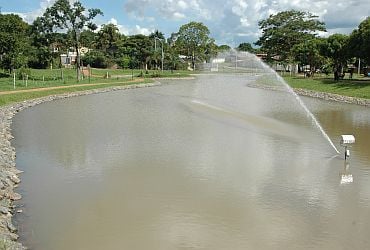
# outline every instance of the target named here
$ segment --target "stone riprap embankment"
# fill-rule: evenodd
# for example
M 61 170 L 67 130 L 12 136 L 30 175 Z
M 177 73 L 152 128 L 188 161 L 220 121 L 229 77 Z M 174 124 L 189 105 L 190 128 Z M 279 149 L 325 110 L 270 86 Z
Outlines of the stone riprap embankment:
M 318 92 L 310 90 L 296 88 L 296 89 L 293 90 L 299 95 L 306 96 L 323 99 L 325 100 L 332 101 L 354 104 L 370 107 L 370 100 L 368 99 L 352 97 L 329 93 L 322 92 Z
M 293 89 L 295 93 L 301 96 L 306 96 L 310 97 L 317 98 L 329 101 L 333 101 L 351 104 L 355 104 L 370 107 L 370 99 L 358 98 L 356 97 L 344 96 L 336 94 L 321 92 L 311 90 L 296 88 L 294 89 Z M 287 91 L 287 89 L 281 86 L 277 86 L 261 84 L 249 83 L 246 86 L 250 87 L 276 91 Z
M 6 106 L 0 108 L 0 249 L 26 249 L 21 244 L 17 242 L 18 237 L 17 233 L 17 229 L 12 222 L 12 217 L 14 213 L 19 212 L 14 205 L 13 202 L 21 199 L 21 195 L 15 192 L 15 189 L 21 181 L 19 176 L 22 171 L 17 170 L 15 161 L 16 157 L 15 149 L 11 144 L 13 137 L 11 133 L 11 129 L 12 119 L 16 113 L 27 108 L 46 102 L 61 99 L 78 96 L 121 90 L 156 86 L 160 85 L 159 81 L 154 83 L 139 84 L 111 87 L 107 88 L 84 91 L 48 96 L 32 100 L 30 100 Z

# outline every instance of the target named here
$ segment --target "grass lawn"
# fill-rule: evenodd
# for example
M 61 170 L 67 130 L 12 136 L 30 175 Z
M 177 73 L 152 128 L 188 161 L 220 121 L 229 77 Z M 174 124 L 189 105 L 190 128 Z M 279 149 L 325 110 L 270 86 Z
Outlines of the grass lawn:
M 185 71 L 165 71 L 151 70 L 146 72 L 142 70 L 133 70 L 128 69 L 124 70 L 120 69 L 91 69 L 91 78 L 86 77 L 78 82 L 76 80 L 76 71 L 73 69 L 56 69 L 52 70 L 48 69 L 31 69 L 27 82 L 25 79 L 19 79 L 16 75 L 15 89 L 13 76 L 8 74 L 5 72 L 0 70 L 0 94 L 0 106 L 3 106 L 12 103 L 41 97 L 51 95 L 86 90 L 133 84 L 139 83 L 138 80 L 142 83 L 146 83 L 151 81 L 150 79 L 157 77 L 188 77 L 193 72 Z M 36 91 L 19 93 L 5 93 L 9 91 L 30 90 L 35 89 Z M 36 90 L 42 88 L 49 88 L 51 87 L 65 87 L 58 89 L 51 89 L 40 91 Z M 84 86 L 76 86 L 76 84 Z M 106 77 L 108 72 L 108 78 Z M 133 79 L 136 81 L 131 81 Z
M 27 82 L 25 79 L 19 79 L 16 76 L 15 89 L 14 86 L 14 81 L 13 76 L 0 71 L 0 91 L 22 90 L 25 89 L 40 88 L 60 86 L 66 86 L 78 84 L 101 83 L 121 82 L 124 79 L 138 78 L 143 71 L 144 78 L 165 77 L 187 77 L 192 72 L 186 71 L 165 71 L 151 70 L 146 73 L 144 71 L 135 69 L 133 71 L 129 69 L 124 70 L 120 69 L 92 69 L 91 72 L 92 76 L 89 78 L 86 77 L 78 82 L 76 80 L 76 71 L 73 69 L 56 69 L 52 70 L 48 69 L 30 69 L 30 75 Z M 108 72 L 108 78 L 106 77 Z
M 122 80 L 121 78 L 121 82 L 113 82 L 108 84 L 100 85 L 90 85 L 75 87 L 72 86 L 68 88 L 56 89 L 41 91 L 37 91 L 22 93 L 16 93 L 12 94 L 0 95 L 0 106 L 3 106 L 9 104 L 26 100 L 31 99 L 33 99 L 50 95 L 69 93 L 79 91 L 95 89 L 104 88 L 115 86 L 122 86 L 126 85 L 151 82 L 151 80 L 149 79 L 142 80 L 141 82 L 134 81 L 128 80 Z
M 302 76 L 284 76 L 285 81 L 293 88 L 299 88 L 312 90 L 321 92 L 325 92 L 348 96 L 370 99 L 370 78 L 354 75 L 354 79 L 344 79 L 337 82 L 333 80 L 332 76 L 324 77 L 305 78 Z

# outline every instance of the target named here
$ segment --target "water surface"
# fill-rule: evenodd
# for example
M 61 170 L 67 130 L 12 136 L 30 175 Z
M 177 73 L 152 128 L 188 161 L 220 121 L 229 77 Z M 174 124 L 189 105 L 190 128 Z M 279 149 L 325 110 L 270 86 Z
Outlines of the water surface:
M 342 156 L 338 156 L 293 98 L 286 93 L 246 87 L 246 83 L 254 81 L 256 77 L 249 75 L 230 76 L 216 75 L 199 77 L 198 80 L 169 82 L 160 87 L 129 90 L 79 97 L 42 104 L 17 114 L 13 126 L 18 168 L 24 171 L 19 191 L 22 195 L 23 214 L 17 216 L 22 241 L 32 249 L 308 249 L 366 249 L 370 247 L 369 233 L 370 229 L 370 110 L 359 106 L 334 103 L 308 98 L 303 99 L 338 146 L 340 134 L 353 133 L 357 140 L 352 150 L 350 165 L 345 169 Z M 341 174 L 353 174 L 353 183 L 341 184 Z

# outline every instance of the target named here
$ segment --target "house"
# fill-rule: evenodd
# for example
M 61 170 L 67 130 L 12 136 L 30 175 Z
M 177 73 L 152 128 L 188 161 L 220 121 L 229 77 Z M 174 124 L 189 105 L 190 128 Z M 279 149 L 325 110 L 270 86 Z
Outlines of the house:
M 60 56 L 61 60 L 61 64 L 65 67 L 70 67 L 76 63 L 77 54 L 72 47 L 71 49 L 70 47 L 70 51 L 69 49 L 66 54 L 61 54 Z M 80 49 L 79 47 L 79 52 L 80 56 L 83 56 L 90 51 L 90 49 L 85 47 L 81 47 Z

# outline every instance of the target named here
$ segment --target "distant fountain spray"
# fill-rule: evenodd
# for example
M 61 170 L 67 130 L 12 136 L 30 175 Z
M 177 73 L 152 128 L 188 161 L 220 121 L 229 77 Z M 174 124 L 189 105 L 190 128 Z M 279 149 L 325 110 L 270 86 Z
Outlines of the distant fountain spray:
M 302 100 L 294 91 L 276 71 L 271 68 L 255 55 L 247 52 L 238 52 L 234 50 L 229 52 L 221 53 L 218 57 L 217 62 L 219 62 L 221 61 L 220 58 L 225 58 L 224 63 L 224 67 L 219 67 L 218 63 L 217 64 L 217 71 L 222 68 L 224 72 L 247 73 L 252 73 L 256 74 L 261 73 L 269 73 L 273 75 L 276 80 L 282 84 L 287 91 L 293 95 L 299 104 L 303 109 L 307 115 L 312 121 L 316 128 L 318 128 L 321 133 L 338 154 L 340 153 L 317 119 L 310 111 Z M 209 66 L 211 71 L 216 67 L 211 63 Z

